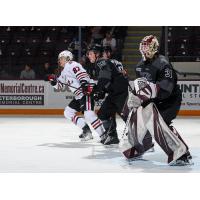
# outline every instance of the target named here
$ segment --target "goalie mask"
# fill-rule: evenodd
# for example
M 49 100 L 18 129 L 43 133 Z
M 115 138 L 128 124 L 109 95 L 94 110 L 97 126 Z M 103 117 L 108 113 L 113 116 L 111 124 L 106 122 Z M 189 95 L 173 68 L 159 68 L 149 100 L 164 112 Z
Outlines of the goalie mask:
M 149 36 L 147 36 L 143 38 L 140 44 L 139 48 L 140 52 L 142 55 L 144 61 L 146 61 L 148 59 L 154 58 L 153 57 L 158 51 L 159 43 L 156 37 L 152 35 Z

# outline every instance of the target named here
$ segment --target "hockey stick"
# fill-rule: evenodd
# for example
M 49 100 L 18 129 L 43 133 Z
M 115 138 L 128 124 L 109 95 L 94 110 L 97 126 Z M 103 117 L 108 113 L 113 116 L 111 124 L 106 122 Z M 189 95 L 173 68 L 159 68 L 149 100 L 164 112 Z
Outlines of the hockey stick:
M 77 87 L 72 86 L 66 83 L 63 83 L 57 79 L 57 82 L 61 84 L 65 85 L 72 88 L 77 89 L 73 92 L 79 91 L 77 90 L 82 91 L 82 87 L 81 86 L 77 88 Z M 89 85 L 93 86 L 97 85 L 94 83 L 89 83 Z
M 77 90 L 81 90 L 81 86 L 77 88 L 77 87 L 72 86 L 66 83 L 64 83 L 60 81 L 57 79 L 56 81 L 61 84 L 64 85 L 68 86 L 69 87 L 73 88 Z
M 77 87 L 72 86 L 66 83 L 64 83 L 59 80 L 58 79 L 58 75 L 56 74 L 52 74 L 56 77 L 54 78 L 53 78 L 50 80 L 47 81 L 54 81 L 63 85 L 65 85 L 69 87 L 73 88 L 77 90 L 81 90 L 82 92 L 81 86 L 77 88 Z M 49 75 L 48 74 L 48 76 L 49 76 Z
M 135 93 L 133 88 L 132 87 L 128 81 L 128 86 L 130 91 L 134 94 Z

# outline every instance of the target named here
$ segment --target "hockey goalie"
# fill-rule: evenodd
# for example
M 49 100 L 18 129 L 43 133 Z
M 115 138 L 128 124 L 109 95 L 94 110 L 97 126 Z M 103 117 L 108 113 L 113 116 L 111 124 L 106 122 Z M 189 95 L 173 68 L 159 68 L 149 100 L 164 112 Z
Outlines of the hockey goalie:
M 185 165 L 192 164 L 192 158 L 189 151 L 189 148 L 176 130 L 172 125 L 172 120 L 176 118 L 177 113 L 180 107 L 182 98 L 181 92 L 177 84 L 177 77 L 175 72 L 165 57 L 158 53 L 158 42 L 155 36 L 150 35 L 145 37 L 140 44 L 140 51 L 142 55 L 142 61 L 139 62 L 135 69 L 137 78 L 134 82 L 128 98 L 123 110 L 123 114 L 128 116 L 124 133 L 119 146 L 121 151 L 126 158 L 134 160 L 141 156 L 153 146 L 152 139 L 153 137 L 156 142 L 166 154 L 168 158 L 168 165 Z

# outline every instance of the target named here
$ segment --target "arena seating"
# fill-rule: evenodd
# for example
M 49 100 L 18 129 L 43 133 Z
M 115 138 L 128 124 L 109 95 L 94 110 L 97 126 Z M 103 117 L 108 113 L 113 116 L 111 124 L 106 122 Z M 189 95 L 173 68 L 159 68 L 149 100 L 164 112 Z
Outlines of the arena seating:
M 172 26 L 168 27 L 168 54 L 170 61 L 177 62 L 184 62 L 191 61 L 189 62 L 199 61 L 200 55 L 200 27 L 182 26 Z M 164 49 L 164 37 L 162 37 L 162 42 L 161 51 L 165 50 Z M 163 36 L 164 34 L 164 28 L 163 30 Z
M 0 26 L 0 69 L 4 68 L 3 69 L 13 77 L 18 78 L 21 70 L 24 68 L 25 64 L 31 65 L 33 69 L 37 72 L 40 68 L 45 62 L 49 62 L 53 66 L 57 66 L 57 56 L 60 51 L 67 49 L 74 38 L 78 39 L 78 27 L 72 27 L 50 26 L 52 27 L 44 26 L 43 27 L 37 26 L 26 26 L 24 27 L 20 26 L 16 26 L 6 27 Z M 119 28 L 113 28 L 114 32 L 114 38 L 116 34 L 116 38 L 119 44 L 119 52 L 123 45 L 122 44 L 123 38 L 126 33 L 126 27 Z M 82 32 L 82 40 L 88 42 L 91 36 L 90 33 L 90 27 L 83 27 Z M 103 35 L 108 30 L 114 27 L 104 27 L 103 30 L 104 30 Z M 77 58 L 77 56 L 74 57 Z

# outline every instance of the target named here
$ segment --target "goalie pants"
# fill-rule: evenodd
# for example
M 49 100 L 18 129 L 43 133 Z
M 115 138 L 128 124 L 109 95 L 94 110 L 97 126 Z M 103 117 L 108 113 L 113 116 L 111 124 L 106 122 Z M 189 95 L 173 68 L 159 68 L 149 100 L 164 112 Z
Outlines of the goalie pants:
M 178 90 L 176 94 L 176 96 L 172 96 L 172 97 L 163 102 L 157 103 L 155 101 L 155 104 L 166 124 L 169 125 L 171 124 L 173 119 L 175 119 L 180 109 L 182 98 L 182 94 L 180 90 Z

